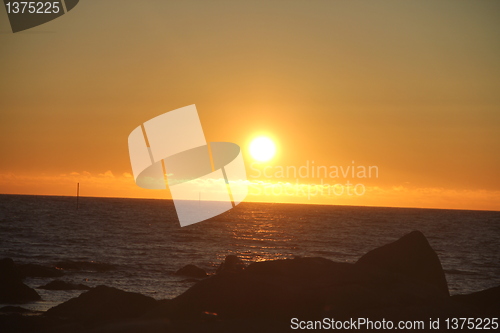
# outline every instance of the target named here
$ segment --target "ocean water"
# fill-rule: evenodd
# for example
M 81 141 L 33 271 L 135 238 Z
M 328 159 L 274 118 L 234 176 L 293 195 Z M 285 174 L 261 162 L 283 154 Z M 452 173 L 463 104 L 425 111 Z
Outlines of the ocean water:
M 303 256 L 319 256 L 341 262 L 354 262 L 367 251 L 395 240 L 414 229 L 422 231 L 438 254 L 446 274 L 451 294 L 467 293 L 500 285 L 500 212 L 421 209 L 251 203 L 242 203 L 232 210 L 210 220 L 182 228 L 178 224 L 173 203 L 168 200 L 105 198 L 81 198 L 78 211 L 75 197 L 0 195 L 0 258 L 9 257 L 20 263 L 34 263 L 54 267 L 72 264 L 74 269 L 66 269 L 62 280 L 94 286 L 102 284 L 151 296 L 157 299 L 173 298 L 191 286 L 194 281 L 172 274 L 186 264 L 194 264 L 213 274 L 227 254 L 235 254 L 247 262 Z M 37 289 L 43 300 L 22 306 L 38 310 L 45 310 L 78 295 L 82 291 L 49 291 Z M 32 288 L 48 283 L 56 278 L 30 278 L 25 281 Z

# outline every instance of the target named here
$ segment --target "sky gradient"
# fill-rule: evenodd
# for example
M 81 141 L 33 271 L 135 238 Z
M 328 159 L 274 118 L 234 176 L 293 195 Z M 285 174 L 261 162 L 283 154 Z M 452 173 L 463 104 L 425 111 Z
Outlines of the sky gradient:
M 140 124 L 162 113 L 196 103 L 207 141 L 227 141 L 239 144 L 243 148 L 249 179 L 257 187 L 274 186 L 280 182 L 297 183 L 297 179 L 275 179 L 256 177 L 254 169 L 269 166 L 302 166 L 309 162 L 328 167 L 356 165 L 378 167 L 378 177 L 366 179 L 323 179 L 331 184 L 347 182 L 362 183 L 367 191 L 362 196 L 294 195 L 250 195 L 249 201 L 500 210 L 500 95 L 497 90 L 500 85 L 500 3 L 496 1 L 157 1 L 82 1 L 69 13 L 49 23 L 15 34 L 11 32 L 5 10 L 0 11 L 0 193 L 60 195 L 75 195 L 77 181 L 81 183 L 81 195 L 93 196 L 168 198 L 168 192 L 139 189 L 132 179 L 127 144 L 128 134 Z M 276 157 L 265 164 L 255 164 L 248 152 L 250 140 L 264 134 L 274 140 L 278 148 Z M 320 178 L 304 177 L 298 182 L 308 186 L 320 183 Z

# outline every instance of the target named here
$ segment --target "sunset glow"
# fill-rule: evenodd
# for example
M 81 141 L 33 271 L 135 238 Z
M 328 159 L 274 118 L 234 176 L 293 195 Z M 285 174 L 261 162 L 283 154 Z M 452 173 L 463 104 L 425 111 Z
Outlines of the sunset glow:
M 321 2 L 298 2 L 285 6 L 280 2 L 269 2 L 262 11 L 257 4 L 199 2 L 197 6 L 178 4 L 173 8 L 165 2 L 114 7 L 108 2 L 90 2 L 69 15 L 24 32 L 12 34 L 6 17 L 0 21 L 0 36 L 3 79 L 0 83 L 0 193 L 13 194 L 75 195 L 76 182 L 80 182 L 82 196 L 109 196 L 170 198 L 169 193 L 143 190 L 135 186 L 127 146 L 127 135 L 138 125 L 165 112 L 193 104 L 197 106 L 206 139 L 211 142 L 233 142 L 241 147 L 249 181 L 257 185 L 276 184 L 274 193 L 287 189 L 282 183 L 346 189 L 343 195 L 330 198 L 322 196 L 250 195 L 267 191 L 251 191 L 246 200 L 256 201 L 478 209 L 500 210 L 500 176 L 500 114 L 497 88 L 500 84 L 499 45 L 498 2 L 450 2 L 453 12 L 434 2 L 395 2 L 377 5 L 368 2 L 359 8 L 354 2 L 325 1 Z M 190 23 L 181 34 L 171 33 L 176 27 L 185 26 L 184 13 L 189 13 Z M 348 189 L 357 185 L 358 192 L 363 196 L 348 196 Z M 130 25 L 131 16 L 147 25 Z M 309 177 L 303 176 L 308 162 Z M 44 52 L 32 52 L 42 45 Z M 92 48 L 83 42 L 92 39 Z

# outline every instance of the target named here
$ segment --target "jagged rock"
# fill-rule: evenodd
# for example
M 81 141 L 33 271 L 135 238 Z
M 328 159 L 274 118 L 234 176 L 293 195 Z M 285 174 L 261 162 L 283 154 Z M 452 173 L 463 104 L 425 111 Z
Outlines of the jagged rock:
M 61 280 L 54 280 L 45 285 L 41 286 L 40 286 L 36 289 L 57 290 L 87 290 L 91 289 L 90 287 L 82 284 L 75 284 L 70 282 L 66 282 Z
M 183 267 L 177 271 L 176 270 L 175 275 L 190 276 L 188 277 L 199 278 L 203 278 L 207 276 L 207 273 L 202 269 L 194 265 L 190 264 Z
M 445 294 L 449 296 L 448 288 L 446 278 L 439 259 L 435 251 L 432 249 L 424 235 L 419 231 L 413 231 L 394 242 L 380 247 L 368 252 L 359 259 L 356 263 L 357 266 L 362 266 L 391 272 L 401 274 L 419 283 L 425 283 L 433 286 Z
M 24 303 L 38 300 L 41 298 L 37 292 L 22 282 L 22 276 L 13 260 L 9 258 L 0 260 L 0 302 L 7 303 Z
M 105 286 L 97 286 L 75 298 L 69 300 L 46 311 L 47 316 L 68 318 L 75 320 L 82 320 L 88 322 L 97 322 L 105 320 L 127 319 L 139 317 L 156 305 L 156 300 L 150 297 L 142 295 L 137 293 L 127 292 L 114 288 Z

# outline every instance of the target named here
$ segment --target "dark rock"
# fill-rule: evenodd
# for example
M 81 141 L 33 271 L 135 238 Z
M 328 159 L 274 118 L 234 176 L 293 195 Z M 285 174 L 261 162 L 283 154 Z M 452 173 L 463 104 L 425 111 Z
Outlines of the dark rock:
M 280 260 L 261 262 L 252 264 L 244 270 L 233 274 L 218 274 L 199 282 L 183 294 L 172 300 L 169 307 L 173 317 L 201 318 L 204 313 L 216 314 L 221 318 L 227 319 L 244 318 L 292 318 L 289 316 L 306 316 L 316 313 L 320 313 L 324 305 L 324 289 L 347 276 L 346 272 L 353 264 L 339 264 L 323 258 L 299 258 L 301 259 Z
M 393 273 L 401 274 L 419 283 L 424 283 L 434 286 L 444 294 L 449 296 L 448 288 L 446 278 L 439 259 L 436 253 L 430 246 L 424 235 L 418 231 L 413 231 L 394 242 L 380 247 L 368 252 L 357 261 L 355 265 L 377 269 L 386 270 Z
M 369 252 L 355 264 L 339 263 L 323 258 L 300 258 L 253 263 L 244 269 L 235 271 L 230 274 L 217 274 L 196 284 L 163 308 L 163 313 L 169 313 L 168 318 L 187 318 L 201 320 L 203 313 L 213 313 L 223 320 L 258 318 L 265 320 L 280 318 L 284 320 L 294 317 L 315 318 L 346 316 L 347 317 L 375 309 L 389 313 L 398 313 L 399 309 L 423 308 L 419 313 L 436 313 L 432 307 L 443 307 L 452 312 L 443 270 L 437 256 L 421 233 L 413 232 L 397 241 Z
M 456 295 L 450 297 L 455 302 L 463 304 L 471 305 L 481 310 L 494 311 L 498 314 L 500 311 L 500 286 L 490 288 L 482 291 L 476 292 L 470 294 Z
M 61 280 L 54 280 L 45 285 L 39 287 L 36 289 L 57 290 L 87 290 L 91 289 L 90 287 L 82 284 L 75 284 L 70 282 L 66 282 Z
M 156 319 L 168 317 L 171 313 L 172 307 L 172 300 L 168 299 L 163 299 L 165 300 L 160 300 L 156 302 L 156 305 L 144 314 L 141 318 L 148 319 Z
M 0 260 L 0 282 L 11 281 L 19 281 L 23 278 L 17 266 L 11 258 L 5 258 Z
M 32 333 L 45 332 L 49 328 L 54 326 L 54 321 L 47 318 L 42 315 L 37 315 L 25 313 L 10 313 L 6 314 L 0 314 L 0 332 L 5 333 L 34 332 Z M 68 331 L 57 331 L 60 332 L 70 332 Z
M 175 275 L 190 276 L 188 277 L 199 278 L 203 278 L 207 276 L 207 273 L 202 269 L 194 265 L 190 264 L 183 267 L 177 271 L 176 270 Z
M 227 255 L 223 263 L 221 263 L 216 272 L 216 274 L 220 274 L 233 273 L 241 272 L 245 267 L 245 265 L 243 261 L 235 255 Z
M 152 298 L 137 293 L 127 292 L 115 288 L 104 286 L 98 286 L 80 295 L 48 310 L 46 316 L 69 318 L 73 320 L 80 320 L 93 323 L 108 320 L 137 318 L 156 305 L 156 301 Z
M 169 309 L 173 318 L 199 318 L 204 313 L 215 313 L 222 319 L 251 318 L 284 319 L 295 317 L 308 317 L 350 315 L 369 308 L 408 307 L 443 303 L 445 296 L 434 287 L 416 283 L 394 274 L 378 275 L 357 267 L 353 264 L 336 263 L 324 258 L 300 258 L 298 259 L 267 261 L 252 264 L 241 273 L 233 274 L 219 274 L 199 282 L 183 294 L 172 300 Z
M 225 274 L 213 276 L 199 282 L 184 293 L 173 300 L 169 306 L 173 318 L 201 319 L 204 313 L 213 313 L 224 319 L 239 318 L 249 318 L 259 316 L 274 317 L 278 316 L 283 317 L 289 314 L 290 310 L 308 308 L 310 303 L 301 297 L 299 290 L 295 290 L 276 280 L 271 279 L 267 276 L 243 274 Z
M 57 269 L 52 267 L 47 267 L 35 264 L 20 264 L 22 265 L 18 265 L 19 270 L 22 276 L 25 277 L 60 277 L 64 275 L 64 273 Z
M 23 283 L 22 280 L 22 275 L 19 271 L 13 260 L 9 258 L 0 260 L 0 302 L 7 303 L 24 303 L 38 300 L 41 298 L 36 291 Z
M 182 330 L 173 330 L 169 322 L 162 320 L 136 320 L 127 320 L 116 322 L 112 322 L 105 325 L 102 325 L 95 329 L 82 331 L 78 330 L 79 333 L 162 333 L 185 332 L 191 332 L 195 333 L 208 331 L 204 327 L 200 327 L 196 330 L 182 328 Z M 73 328 L 70 330 L 65 330 L 64 333 L 72 333 L 76 330 Z
M 23 283 L 24 282 L 18 281 L 20 282 L 13 282 L 8 284 L 0 283 L 0 302 L 5 303 L 25 303 L 40 300 L 41 298 L 39 294 L 33 289 Z
M 12 308 L 17 308 L 19 309 L 11 309 L 11 311 L 0 312 L 0 332 L 5 333 L 34 332 L 49 332 L 48 330 L 55 327 L 60 327 L 66 323 L 61 321 L 56 318 L 50 318 L 43 315 L 43 312 L 39 311 L 34 311 L 28 310 L 24 311 L 17 307 L 9 307 Z M 49 331 L 54 333 L 57 332 L 63 333 L 70 332 L 82 332 L 77 329 L 59 329 L 55 331 L 51 330 Z

